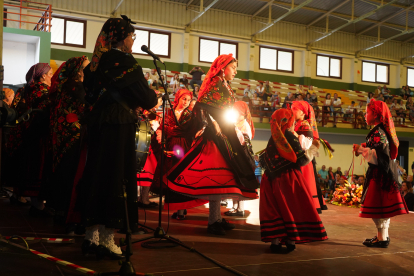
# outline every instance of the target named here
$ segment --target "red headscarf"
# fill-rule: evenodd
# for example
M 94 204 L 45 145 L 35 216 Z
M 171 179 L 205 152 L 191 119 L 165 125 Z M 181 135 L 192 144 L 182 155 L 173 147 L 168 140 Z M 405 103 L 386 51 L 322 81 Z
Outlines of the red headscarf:
M 372 100 L 368 103 L 367 108 L 373 112 L 380 120 L 383 124 L 387 133 L 391 138 L 392 139 L 392 143 L 390 143 L 390 155 L 391 159 L 395 159 L 397 157 L 398 153 L 399 140 L 398 140 L 395 129 L 391 114 L 388 107 L 385 102 L 374 100 L 376 99 L 370 99 Z
M 317 129 L 317 125 L 313 108 L 312 107 L 308 102 L 304 101 L 293 101 L 292 105 L 291 106 L 292 110 L 294 108 L 301 110 L 305 115 L 305 118 L 308 122 L 312 129 L 313 133 L 313 138 L 315 139 L 319 138 L 318 130 Z
M 295 121 L 292 111 L 287 109 L 277 109 L 273 114 L 270 121 L 271 127 L 271 134 L 277 150 L 281 157 L 285 158 L 285 159 L 295 163 L 297 161 L 297 157 L 295 153 L 284 135 L 285 131 L 293 125 Z
M 203 82 L 199 92 L 198 99 L 200 99 L 206 94 L 210 91 L 210 86 L 211 80 L 222 72 L 222 68 L 223 70 L 234 58 L 232 54 L 227 54 L 229 55 L 221 55 L 216 58 L 212 64 Z
M 191 99 L 193 95 L 193 93 L 192 92 L 184 88 L 180 89 L 176 92 L 174 102 L 173 107 L 176 108 L 179 102 L 180 98 L 186 95 L 189 95 Z
M 252 135 L 252 139 L 254 138 L 255 130 L 251 114 L 249 108 L 249 106 L 243 101 L 237 101 L 233 106 L 239 113 L 240 115 L 244 116 L 246 120 L 249 124 L 251 129 Z

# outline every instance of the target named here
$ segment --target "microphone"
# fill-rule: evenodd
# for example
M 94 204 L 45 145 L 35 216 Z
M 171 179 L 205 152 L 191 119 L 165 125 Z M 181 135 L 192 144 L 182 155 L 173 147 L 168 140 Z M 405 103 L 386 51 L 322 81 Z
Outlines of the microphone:
M 148 48 L 146 45 L 142 45 L 141 49 L 144 53 L 145 52 L 150 55 L 155 59 L 159 61 L 164 64 L 164 62 L 155 54 L 150 50 Z

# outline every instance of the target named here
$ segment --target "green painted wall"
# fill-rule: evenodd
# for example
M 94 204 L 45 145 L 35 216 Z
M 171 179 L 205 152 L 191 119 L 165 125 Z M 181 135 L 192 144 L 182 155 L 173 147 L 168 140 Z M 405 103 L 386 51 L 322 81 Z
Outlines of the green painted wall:
M 5 27 L 3 27 L 3 31 L 6 33 L 20 34 L 23 35 L 35 36 L 40 38 L 39 53 L 39 62 L 44 63 L 49 63 L 51 58 L 51 35 L 49 32 L 45 32 L 29 30 L 20 29 Z

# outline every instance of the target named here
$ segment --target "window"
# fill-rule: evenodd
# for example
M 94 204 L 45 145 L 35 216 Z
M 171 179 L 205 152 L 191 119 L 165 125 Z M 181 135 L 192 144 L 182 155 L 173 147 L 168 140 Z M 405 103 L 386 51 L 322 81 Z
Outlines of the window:
M 233 58 L 237 58 L 238 50 L 238 43 L 234 42 L 208 39 L 200 37 L 199 42 L 199 62 L 205 62 L 212 63 L 219 55 L 226 54 L 233 54 Z
M 150 50 L 155 54 L 161 57 L 170 58 L 171 40 L 171 33 L 167 33 L 156 31 L 140 29 L 135 29 L 136 39 L 133 45 L 132 50 L 132 54 L 149 55 L 141 50 L 142 45 L 147 45 Z
M 294 51 L 284 49 L 272 48 L 264 47 L 260 46 L 259 53 L 259 69 L 267 70 L 280 71 L 289 72 L 293 73 L 293 69 Z
M 326 77 L 331 78 L 342 78 L 342 58 L 338 57 L 327 56 L 318 54 L 317 57 L 317 61 L 316 66 L 317 68 L 316 72 L 316 76 Z
M 60 45 L 79 47 L 86 48 L 86 21 L 82 20 L 68 18 L 62 17 L 53 17 L 52 20 L 51 36 L 51 40 L 52 44 L 62 44 Z
M 414 87 L 414 68 L 411 68 L 407 67 L 407 85 L 410 87 Z
M 380 83 L 389 84 L 389 66 L 388 64 L 384 64 L 372 62 L 362 61 L 362 81 L 365 82 L 369 82 Z

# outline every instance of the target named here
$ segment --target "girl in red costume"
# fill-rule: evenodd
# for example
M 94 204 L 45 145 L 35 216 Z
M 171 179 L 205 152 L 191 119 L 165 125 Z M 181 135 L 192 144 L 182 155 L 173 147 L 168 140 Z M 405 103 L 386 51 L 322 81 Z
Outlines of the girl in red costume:
M 300 140 L 306 141 L 306 137 L 300 136 L 294 131 L 295 123 L 295 118 L 291 110 L 285 109 L 279 109 L 272 114 L 271 121 L 271 137 L 266 148 L 260 157 L 261 166 L 266 169 L 261 182 L 260 197 L 260 216 L 261 240 L 265 242 L 271 242 L 270 248 L 273 253 L 277 253 L 281 252 L 281 242 L 285 242 L 289 252 L 295 249 L 295 242 L 319 241 L 327 239 L 327 235 L 324 227 L 311 199 L 310 195 L 306 186 L 306 181 L 301 172 L 300 168 L 310 162 L 314 158 L 310 150 L 303 150 Z M 311 146 L 309 142 L 304 148 L 308 148 Z
M 293 101 L 291 108 L 295 116 L 296 121 L 296 125 L 295 130 L 299 135 L 302 134 L 307 137 L 313 140 L 313 144 L 318 150 L 320 145 L 319 138 L 315 116 L 313 109 L 308 102 L 304 101 Z M 306 185 L 312 197 L 315 207 L 319 214 L 323 212 L 320 210 L 327 210 L 327 207 L 323 198 L 320 188 L 317 184 L 316 175 L 316 162 L 314 158 L 312 162 L 305 166 L 301 167 L 301 170 L 306 181 Z
M 365 118 L 368 125 L 376 125 L 366 137 L 367 142 L 360 145 L 354 144 L 353 147 L 356 156 L 362 155 L 369 165 L 366 175 L 361 202 L 359 217 L 372 218 L 378 230 L 378 234 L 374 238 L 365 240 L 363 244 L 368 247 L 379 247 L 384 248 L 388 247 L 390 240 L 388 233 L 390 218 L 394 216 L 408 213 L 408 209 L 404 200 L 399 193 L 398 180 L 397 165 L 394 160 L 397 156 L 399 143 L 395 130 L 391 114 L 387 106 L 384 102 L 372 99 L 367 106 L 367 112 Z
M 169 187 L 175 191 L 188 196 L 209 200 L 210 204 L 210 211 L 208 223 L 208 232 L 223 236 L 227 231 L 233 229 L 234 225 L 221 218 L 220 207 L 220 199 L 244 200 L 257 198 L 256 188 L 259 184 L 256 179 L 252 165 L 252 157 L 247 155 L 237 136 L 234 123 L 227 121 L 226 112 L 233 106 L 235 99 L 235 95 L 228 82 L 232 80 L 237 72 L 237 60 L 233 58 L 232 54 L 218 56 L 213 63 L 202 84 L 197 102 L 194 107 L 194 113 L 198 123 L 196 129 L 198 138 L 193 146 L 180 162 L 168 173 Z
M 192 110 L 188 107 L 192 98 L 192 92 L 186 89 L 181 89 L 177 91 L 173 105 L 175 114 L 180 125 L 176 124 L 172 109 L 169 110 L 165 116 L 165 130 L 164 128 L 166 140 L 165 152 L 166 156 L 163 171 L 165 175 L 184 155 L 190 148 L 195 135 L 193 124 L 195 121 L 192 116 Z M 164 208 L 167 208 L 178 211 L 173 213 L 172 218 L 180 220 L 185 219 L 186 209 L 196 207 L 206 203 L 209 201 L 186 196 L 170 190 L 167 192 L 162 193 L 166 195 Z M 153 183 L 150 189 L 154 192 L 159 193 L 161 176 L 160 175 L 160 155 L 158 155 L 158 165 L 155 171 Z M 157 142 L 161 144 L 162 128 L 157 129 Z

